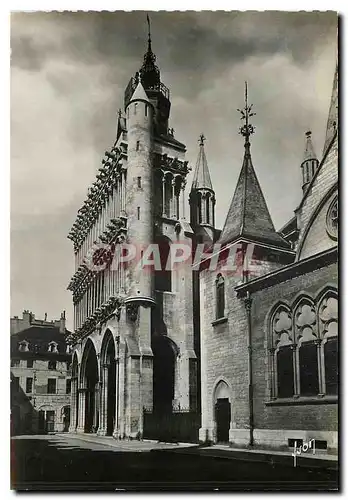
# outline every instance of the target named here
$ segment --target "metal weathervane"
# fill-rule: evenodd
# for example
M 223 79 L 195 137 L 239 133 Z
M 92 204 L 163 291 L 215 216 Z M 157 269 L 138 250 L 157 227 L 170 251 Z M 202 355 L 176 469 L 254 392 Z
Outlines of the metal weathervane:
M 249 119 L 257 114 L 252 111 L 253 104 L 248 105 L 248 89 L 247 82 L 245 82 L 245 107 L 242 109 L 237 109 L 241 114 L 241 119 L 245 123 L 240 127 L 239 132 L 245 139 L 245 144 L 248 145 L 250 144 L 249 139 L 250 135 L 251 135 L 255 132 L 255 128 L 249 121 Z

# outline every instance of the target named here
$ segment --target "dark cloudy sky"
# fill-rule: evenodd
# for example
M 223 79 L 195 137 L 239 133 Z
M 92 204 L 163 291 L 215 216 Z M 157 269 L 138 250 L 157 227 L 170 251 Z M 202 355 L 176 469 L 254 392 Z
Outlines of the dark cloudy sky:
M 142 12 L 122 13 L 69 13 L 14 13 L 11 17 L 11 315 L 21 315 L 23 308 L 29 308 L 39 317 L 58 317 L 61 310 L 67 310 L 68 324 L 72 327 L 72 300 L 66 287 L 74 271 L 73 247 L 66 237 L 106 150 L 114 143 L 117 109 L 122 105 L 124 89 L 129 79 L 140 67 L 146 46 L 146 14 Z M 153 44 L 163 81 L 171 90 L 172 109 L 170 126 L 174 127 L 176 137 L 187 145 L 187 158 L 194 168 L 198 150 L 198 136 L 202 131 L 207 136 L 206 151 L 213 184 L 217 197 L 216 225 L 222 228 L 240 169 L 243 152 L 242 138 L 237 134 L 240 121 L 236 108 L 243 106 L 244 81 L 248 79 L 250 98 L 257 114 L 254 120 L 256 132 L 252 142 L 253 162 L 277 230 L 291 217 L 301 197 L 300 163 L 304 148 L 304 132 L 310 128 L 319 158 L 323 144 L 336 56 L 336 30 L 337 18 L 335 13 L 235 12 L 173 13 L 151 12 Z

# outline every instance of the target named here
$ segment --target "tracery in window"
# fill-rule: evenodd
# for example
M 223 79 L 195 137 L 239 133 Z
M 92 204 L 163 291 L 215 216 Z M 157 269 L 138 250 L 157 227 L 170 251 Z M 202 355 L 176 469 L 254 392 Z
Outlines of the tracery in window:
M 327 230 L 328 233 L 331 238 L 336 240 L 338 236 L 338 198 L 336 197 L 332 202 L 329 207 L 327 214 L 326 220 Z
M 271 398 L 289 398 L 295 396 L 313 397 L 338 394 L 338 308 L 337 291 L 329 288 L 325 293 L 321 293 L 315 302 L 308 297 L 304 297 L 292 308 L 283 304 L 277 305 L 271 317 L 269 337 L 269 351 L 271 382 Z

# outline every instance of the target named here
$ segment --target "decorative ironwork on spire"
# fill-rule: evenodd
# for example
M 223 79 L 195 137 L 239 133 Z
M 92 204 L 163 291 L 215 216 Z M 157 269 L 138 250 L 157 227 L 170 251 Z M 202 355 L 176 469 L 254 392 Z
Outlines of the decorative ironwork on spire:
M 150 19 L 147 13 L 148 32 L 148 52 L 152 52 L 151 45 L 151 30 Z
M 153 89 L 157 87 L 160 83 L 160 73 L 159 69 L 155 63 L 156 59 L 155 55 L 152 51 L 151 38 L 150 19 L 147 14 L 148 32 L 148 46 L 146 54 L 144 55 L 144 59 L 143 64 L 140 70 L 140 75 L 142 83 L 145 89 Z
M 245 147 L 249 147 L 250 143 L 249 139 L 251 135 L 255 132 L 255 127 L 248 121 L 251 117 L 257 115 L 252 110 L 253 104 L 248 105 L 248 86 L 246 81 L 245 84 L 245 105 L 243 109 L 237 109 L 241 114 L 241 119 L 245 123 L 240 127 L 239 132 L 245 139 Z
M 198 141 L 200 146 L 204 146 L 204 142 L 206 139 L 203 133 L 199 136 L 199 141 Z

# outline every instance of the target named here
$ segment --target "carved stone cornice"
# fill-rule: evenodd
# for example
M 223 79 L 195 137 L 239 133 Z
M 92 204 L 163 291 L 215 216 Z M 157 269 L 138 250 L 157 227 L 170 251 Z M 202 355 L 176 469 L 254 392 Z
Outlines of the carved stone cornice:
M 168 157 L 168 154 L 160 154 L 156 153 L 155 156 L 155 168 L 164 169 L 162 170 L 169 171 L 175 174 L 180 174 L 184 176 L 188 174 L 191 169 L 188 166 L 188 161 L 183 161 L 176 158 Z
M 95 181 L 89 190 L 87 198 L 78 213 L 76 220 L 67 237 L 73 241 L 75 252 L 80 248 L 89 230 L 96 221 L 100 211 L 103 207 L 112 191 L 112 186 L 115 175 L 121 168 L 121 152 L 120 148 L 115 147 L 110 150 L 105 152 L 106 160 L 102 159 L 102 166 L 99 170 Z
M 88 335 L 94 331 L 102 328 L 102 326 L 108 319 L 114 315 L 119 319 L 118 316 L 120 313 L 121 308 L 123 304 L 123 299 L 119 297 L 110 297 L 110 298 L 97 309 L 96 309 L 94 313 L 86 319 L 82 326 L 78 329 L 71 335 L 72 343 L 75 343 L 84 337 Z

